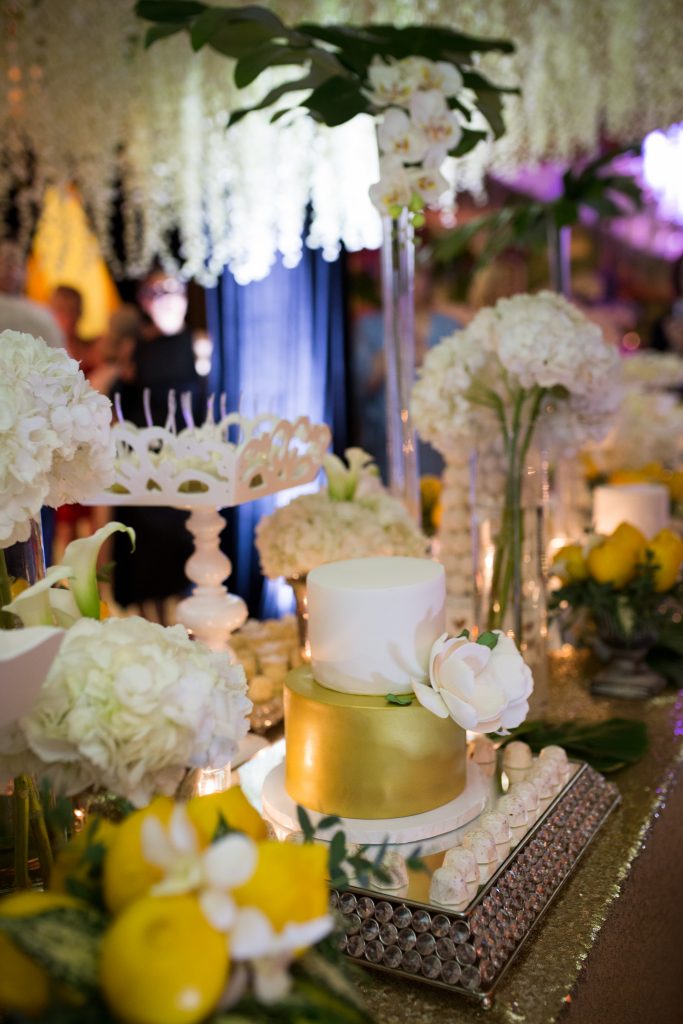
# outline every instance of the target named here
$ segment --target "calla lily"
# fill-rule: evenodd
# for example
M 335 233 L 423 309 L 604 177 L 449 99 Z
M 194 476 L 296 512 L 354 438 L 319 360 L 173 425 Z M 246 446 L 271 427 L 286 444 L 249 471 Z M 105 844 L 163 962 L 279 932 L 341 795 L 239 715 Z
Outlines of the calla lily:
M 329 454 L 323 459 L 323 465 L 328 481 L 328 492 L 331 499 L 338 501 L 351 501 L 355 496 L 362 470 L 372 463 L 372 457 L 361 448 L 354 447 L 344 450 L 348 466 L 337 455 Z
M 69 566 L 61 565 L 48 567 L 45 577 L 23 591 L 9 604 L 2 609 L 17 616 L 25 627 L 53 626 L 55 622 L 52 607 L 52 589 L 56 583 L 73 578 L 74 572 Z
M 73 571 L 70 587 L 81 615 L 92 618 L 99 618 L 100 610 L 100 602 L 96 571 L 97 558 L 102 545 L 114 532 L 126 532 L 129 536 L 134 551 L 135 535 L 134 530 L 118 522 L 111 522 L 97 531 L 90 537 L 75 540 L 67 545 L 63 558 L 63 565 L 70 566 Z
M 17 721 L 31 710 L 41 690 L 43 683 L 58 652 L 65 634 L 63 630 L 50 626 L 38 626 L 17 630 L 0 630 L 0 728 Z

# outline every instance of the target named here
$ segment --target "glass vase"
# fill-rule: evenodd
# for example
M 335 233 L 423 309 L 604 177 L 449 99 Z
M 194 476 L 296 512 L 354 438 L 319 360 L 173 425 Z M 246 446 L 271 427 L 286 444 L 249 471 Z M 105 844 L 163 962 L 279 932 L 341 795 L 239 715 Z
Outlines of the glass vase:
M 386 382 L 385 393 L 387 450 L 389 474 L 389 486 L 392 494 L 401 499 L 415 521 L 419 523 L 420 509 L 416 434 L 410 410 L 410 398 L 415 376 L 415 342 L 414 275 L 415 251 L 414 232 L 408 209 L 404 208 L 397 218 L 383 217 L 382 276 L 384 348 Z
M 481 629 L 499 629 L 513 636 L 521 652 L 534 671 L 537 682 L 546 674 L 548 623 L 547 611 L 546 562 L 548 491 L 547 456 L 539 442 L 530 444 L 523 458 L 511 458 L 503 443 L 495 443 L 473 451 L 470 463 L 470 478 L 475 596 L 475 621 Z
M 310 646 L 308 632 L 307 582 L 307 575 L 303 573 L 286 578 L 286 582 L 291 587 L 294 594 L 299 640 L 299 650 L 302 661 L 307 664 L 310 662 Z
M 45 561 L 43 545 L 42 529 L 39 520 L 31 520 L 29 524 L 29 535 L 27 540 L 19 542 L 0 550 L 0 608 L 10 602 L 18 589 L 31 585 L 45 576 Z M 13 616 L 4 612 L 0 612 L 2 619 L 0 623 L 1 628 L 15 628 L 21 623 Z

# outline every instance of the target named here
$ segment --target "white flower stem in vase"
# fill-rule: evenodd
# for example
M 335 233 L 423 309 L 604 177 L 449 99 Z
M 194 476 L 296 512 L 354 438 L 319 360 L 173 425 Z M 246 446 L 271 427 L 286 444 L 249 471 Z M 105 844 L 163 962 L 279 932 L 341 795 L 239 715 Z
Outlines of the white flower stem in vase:
M 389 483 L 392 494 L 402 499 L 412 517 L 418 522 L 420 511 L 416 435 L 410 408 L 410 396 L 415 376 L 414 259 L 415 246 L 413 228 L 410 211 L 404 207 L 396 217 L 383 216 L 382 279 L 385 366 L 386 370 L 386 422 Z

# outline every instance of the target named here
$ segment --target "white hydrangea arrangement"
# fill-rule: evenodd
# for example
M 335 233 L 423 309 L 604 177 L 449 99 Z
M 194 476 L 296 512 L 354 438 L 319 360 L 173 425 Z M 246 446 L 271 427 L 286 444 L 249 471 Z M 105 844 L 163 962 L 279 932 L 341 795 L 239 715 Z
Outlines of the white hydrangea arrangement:
M 57 506 L 86 500 L 102 491 L 111 481 L 113 475 L 114 447 L 110 430 L 110 401 L 89 385 L 78 365 L 64 350 L 50 348 L 42 339 L 6 329 L 0 335 L 0 549 L 28 539 L 31 519 L 35 518 L 43 505 Z
M 440 169 L 450 151 L 456 148 L 463 134 L 463 124 L 469 123 L 475 113 L 474 95 L 464 87 L 462 74 L 454 64 L 412 56 L 388 61 L 376 56 L 368 68 L 368 76 L 371 87 L 367 95 L 375 108 L 382 110 L 377 130 L 380 153 L 380 180 L 370 188 L 371 200 L 381 213 L 395 217 L 407 206 L 416 217 L 416 224 L 422 223 L 420 211 L 426 206 L 437 206 L 450 186 Z M 462 114 L 448 102 L 456 97 Z
M 498 518 L 492 527 L 495 540 L 486 629 L 512 628 L 516 637 L 522 638 L 523 487 L 530 450 L 539 424 L 543 421 L 545 442 L 566 454 L 606 435 L 620 401 L 618 352 L 604 340 L 601 330 L 562 296 L 548 292 L 500 300 L 494 307 L 482 309 L 466 328 L 447 337 L 427 354 L 412 396 L 412 410 L 418 432 L 449 459 L 451 453 L 500 442 L 504 477 Z M 513 622 L 505 620 L 511 610 Z
M 83 617 L 68 630 L 34 706 L 17 723 L 0 733 L 0 775 L 30 772 L 49 778 L 56 790 L 69 796 L 89 789 L 106 791 L 127 799 L 136 806 L 145 806 L 155 794 L 173 795 L 188 768 L 222 767 L 232 759 L 240 739 L 246 734 L 251 703 L 246 696 L 246 680 L 242 666 L 231 664 L 227 654 L 214 652 L 190 639 L 182 626 L 164 627 L 138 617 L 100 621 Z
M 263 572 L 269 578 L 301 576 L 323 563 L 352 558 L 384 555 L 425 556 L 428 541 L 411 519 L 402 503 L 388 494 L 381 486 L 370 456 L 358 449 L 349 449 L 345 452 L 349 467 L 333 455 L 327 455 L 323 463 L 328 479 L 328 487 L 316 493 L 302 495 L 262 519 L 256 529 L 256 542 Z
M 662 352 L 650 350 L 636 352 L 622 358 L 621 369 L 622 380 L 628 386 L 632 385 L 639 388 L 658 390 L 667 390 L 672 388 L 679 387 L 683 384 L 683 357 L 674 352 Z
M 590 457 L 599 472 L 607 475 L 623 470 L 637 470 L 652 464 L 675 468 L 683 457 L 683 408 L 674 394 L 667 394 L 657 390 L 646 390 L 630 387 L 625 392 L 611 429 L 601 443 L 590 447 Z
M 615 349 L 604 339 L 601 330 L 562 296 L 548 291 L 533 295 L 520 295 L 500 300 L 494 307 L 482 309 L 465 328 L 447 337 L 427 354 L 413 391 L 412 408 L 417 428 L 421 435 L 445 455 L 484 434 L 512 439 L 518 411 L 526 431 L 529 416 L 533 417 L 532 430 L 541 415 L 566 452 L 605 435 L 620 402 L 619 358 Z

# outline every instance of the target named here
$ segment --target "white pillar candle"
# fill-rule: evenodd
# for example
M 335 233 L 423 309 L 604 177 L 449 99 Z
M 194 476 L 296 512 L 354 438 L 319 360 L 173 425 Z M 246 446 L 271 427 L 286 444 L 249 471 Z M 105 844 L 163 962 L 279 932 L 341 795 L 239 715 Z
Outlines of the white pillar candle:
M 607 535 L 611 534 L 621 523 L 626 522 L 640 529 L 646 538 L 650 539 L 660 530 L 668 526 L 670 519 L 670 499 L 668 490 L 664 485 L 651 483 L 640 483 L 636 484 L 610 485 L 595 487 L 593 499 L 593 521 L 596 532 Z

